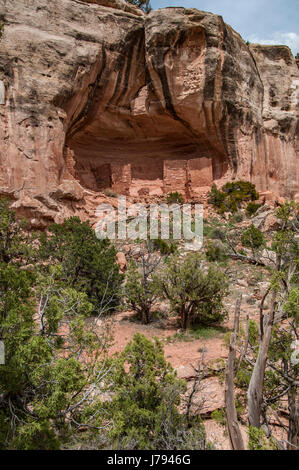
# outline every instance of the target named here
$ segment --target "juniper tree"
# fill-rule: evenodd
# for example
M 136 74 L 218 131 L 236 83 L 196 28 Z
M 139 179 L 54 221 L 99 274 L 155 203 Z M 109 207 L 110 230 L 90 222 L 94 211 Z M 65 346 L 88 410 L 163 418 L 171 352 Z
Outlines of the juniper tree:
M 55 266 L 49 276 L 38 275 L 38 287 L 34 287 L 30 273 L 9 266 L 0 270 L 0 287 L 1 291 L 0 320 L 1 336 L 5 346 L 5 364 L 0 366 L 0 420 L 1 424 L 0 445 L 1 449 L 57 449 L 64 445 L 81 430 L 97 430 L 103 420 L 97 411 L 101 402 L 95 392 L 106 372 L 101 355 L 104 345 L 102 338 L 97 336 L 93 325 L 87 326 L 85 318 L 93 308 L 89 302 L 85 293 L 80 293 L 71 288 L 61 287 L 59 281 L 61 267 Z
M 91 279 L 100 265 L 90 254 L 98 246 L 88 228 L 77 220 L 66 223 L 63 228 L 55 227 L 56 231 L 49 241 L 45 232 L 40 239 L 36 236 L 26 232 L 26 228 L 9 209 L 7 201 L 1 201 L 0 206 L 0 339 L 5 344 L 5 364 L 0 366 L 0 447 L 6 449 L 55 449 L 67 444 L 80 430 L 97 431 L 103 421 L 100 414 L 100 383 L 107 370 L 104 360 L 107 340 L 106 334 L 97 335 L 94 321 L 85 322 L 94 309 L 86 290 L 77 291 L 70 282 L 73 278 L 69 270 L 76 265 L 75 254 L 80 254 L 79 266 L 85 253 L 89 270 L 83 272 L 88 277 L 92 267 Z M 108 266 L 114 266 L 112 256 L 106 262 Z M 76 242 L 82 245 L 86 242 L 88 247 L 76 246 Z M 101 279 L 109 278 L 104 272 Z M 105 250 L 100 256 L 105 259 Z
M 119 304 L 121 283 L 123 279 L 123 275 L 119 273 L 119 268 L 116 262 L 116 253 L 115 248 L 111 245 L 109 240 L 99 240 L 90 226 L 87 222 L 81 222 L 78 217 L 72 217 L 67 219 L 61 224 L 52 224 L 49 228 L 47 234 L 43 234 L 40 238 L 40 257 L 48 264 L 60 263 L 62 267 L 62 280 L 69 286 L 77 290 L 85 292 L 94 307 L 93 311 L 95 314 L 112 312 Z
M 253 258 L 256 258 L 258 250 L 265 246 L 265 239 L 263 233 L 257 228 L 252 224 L 251 224 L 249 228 L 244 231 L 241 236 L 241 241 L 243 246 L 248 248 L 251 249 L 252 254 Z
M 141 334 L 137 333 L 114 364 L 110 379 L 110 399 L 103 404 L 104 413 L 109 424 L 109 439 L 113 447 L 117 449 L 146 449 L 150 450 L 159 449 L 205 449 L 207 445 L 204 429 L 197 416 L 187 420 L 185 415 L 180 412 L 181 396 L 186 390 L 186 383 L 177 377 L 175 372 L 171 366 L 165 359 L 162 343 L 156 338 L 152 341 Z
M 161 294 L 169 300 L 172 311 L 180 317 L 181 326 L 184 330 L 194 323 L 205 325 L 209 325 L 222 322 L 226 316 L 223 300 L 228 291 L 228 284 L 226 276 L 219 269 L 210 264 L 206 269 L 201 258 L 198 254 L 189 254 L 183 261 L 177 256 L 172 256 L 162 272 L 157 281 L 160 285 Z
M 152 315 L 152 309 L 159 296 L 159 289 L 154 275 L 158 267 L 162 260 L 162 256 L 152 250 L 152 244 L 148 241 L 141 251 L 141 258 L 139 263 L 132 261 L 130 264 L 124 288 L 124 293 L 125 305 L 136 313 L 143 324 L 147 324 L 151 321 Z

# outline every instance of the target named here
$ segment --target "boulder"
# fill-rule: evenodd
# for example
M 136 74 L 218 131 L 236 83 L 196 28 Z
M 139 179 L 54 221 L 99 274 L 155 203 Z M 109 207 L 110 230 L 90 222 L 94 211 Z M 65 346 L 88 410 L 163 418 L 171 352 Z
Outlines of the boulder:
M 121 272 L 124 272 L 127 268 L 128 265 L 126 257 L 124 253 L 120 252 L 119 251 L 116 255 L 116 262 L 119 266 Z

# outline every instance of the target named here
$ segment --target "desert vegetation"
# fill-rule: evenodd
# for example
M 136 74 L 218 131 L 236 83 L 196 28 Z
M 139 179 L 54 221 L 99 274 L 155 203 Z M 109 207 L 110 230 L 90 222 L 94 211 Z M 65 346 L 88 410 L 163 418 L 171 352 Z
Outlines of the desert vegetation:
M 244 201 L 248 201 L 249 207 L 249 211 L 252 211 L 252 201 L 258 200 L 258 194 L 255 189 L 255 187 L 252 183 L 244 181 L 239 181 L 235 182 L 229 182 L 224 185 L 220 191 L 214 183 L 209 194 L 209 202 L 222 214 L 226 212 L 230 212 L 235 213 L 241 206 Z
M 204 248 L 199 252 L 187 252 L 182 241 L 150 240 L 133 242 L 125 250 L 129 266 L 120 272 L 116 254 L 120 247 L 107 240 L 98 240 L 89 224 L 75 217 L 65 220 L 63 224 L 52 224 L 43 232 L 33 232 L 26 221 L 16 217 L 5 198 L 0 203 L 0 340 L 5 344 L 5 364 L 0 364 L 0 449 L 214 449 L 219 445 L 207 432 L 208 423 L 215 423 L 225 435 L 231 449 L 298 449 L 298 379 L 299 367 L 295 347 L 298 336 L 298 229 L 298 204 L 289 201 L 270 211 L 261 203 L 249 211 L 247 207 L 259 198 L 254 186 L 244 181 L 225 185 L 221 191 L 213 186 L 209 198 L 215 214 L 204 221 Z M 187 381 L 167 359 L 170 350 L 183 354 L 197 343 L 198 364 L 193 363 Z M 205 389 L 216 381 L 223 393 L 222 406 L 207 406 Z M 125 346 L 112 353 L 115 336 L 129 326 L 132 333 Z M 225 357 L 206 358 L 207 346 L 215 342 L 226 349 Z M 267 232 L 261 224 L 263 210 L 276 220 Z M 114 320 L 120 315 L 129 314 L 130 320 Z

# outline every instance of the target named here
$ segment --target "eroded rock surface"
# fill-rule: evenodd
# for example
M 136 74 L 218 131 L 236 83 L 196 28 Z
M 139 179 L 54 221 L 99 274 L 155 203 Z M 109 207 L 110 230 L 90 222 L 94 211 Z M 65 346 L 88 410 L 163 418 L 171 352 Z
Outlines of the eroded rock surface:
M 73 213 L 85 218 L 90 217 L 106 189 L 135 197 L 160 196 L 171 191 L 181 191 L 187 198 L 197 197 L 215 181 L 219 183 L 239 177 L 256 183 L 258 189 L 291 198 L 298 192 L 298 101 L 299 71 L 290 50 L 283 46 L 246 45 L 240 36 L 218 16 L 194 9 L 172 8 L 157 10 L 145 16 L 139 9 L 120 0 L 4 0 L 0 0 L 0 15 L 4 23 L 0 46 L 0 81 L 6 104 L 0 104 L 0 192 L 10 196 L 19 212 L 31 217 L 33 225 L 44 224 L 51 220 L 59 221 Z

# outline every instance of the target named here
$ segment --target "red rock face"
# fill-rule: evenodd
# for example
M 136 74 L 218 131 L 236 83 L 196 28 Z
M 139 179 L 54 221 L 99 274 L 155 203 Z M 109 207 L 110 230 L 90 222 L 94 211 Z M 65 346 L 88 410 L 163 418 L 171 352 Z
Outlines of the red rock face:
M 44 224 L 51 220 L 59 221 L 74 213 L 84 218 L 91 217 L 105 189 L 140 199 L 180 191 L 187 198 L 198 198 L 214 181 L 218 184 L 234 178 L 253 181 L 261 191 L 271 191 L 280 196 L 293 197 L 298 193 L 298 98 L 299 70 L 288 47 L 248 45 L 219 16 L 193 9 L 173 8 L 154 11 L 145 16 L 139 9 L 120 0 L 63 0 L 57 1 L 37 0 L 33 2 L 8 0 L 0 8 L 5 25 L 0 44 L 0 192 L 13 198 L 15 209 L 31 218 L 33 225 Z

